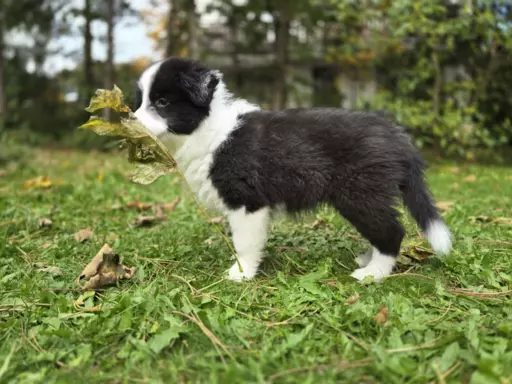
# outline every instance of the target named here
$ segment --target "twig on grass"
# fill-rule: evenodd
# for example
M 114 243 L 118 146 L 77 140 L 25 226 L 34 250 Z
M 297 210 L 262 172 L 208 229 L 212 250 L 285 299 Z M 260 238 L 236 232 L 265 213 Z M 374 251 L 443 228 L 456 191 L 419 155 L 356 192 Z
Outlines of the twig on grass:
M 434 347 L 436 342 L 441 338 L 440 336 L 435 339 L 429 342 L 420 345 L 407 347 L 391 349 L 389 349 L 385 350 L 389 353 L 396 353 L 409 352 L 418 350 L 427 349 Z
M 449 306 L 446 310 L 443 315 L 432 320 L 426 322 L 425 324 L 428 324 L 440 321 L 441 320 L 447 315 L 450 310 L 452 310 L 451 306 Z
M 198 317 L 187 314 L 183 312 L 177 311 L 173 311 L 174 314 L 178 314 L 185 317 L 197 325 L 201 330 L 211 341 L 217 349 L 219 347 L 234 361 L 234 357 L 225 345 L 212 333 Z M 220 356 L 225 366 L 226 366 L 225 360 L 222 354 L 219 353 Z
M 443 373 L 440 372 L 437 364 L 436 363 L 437 367 L 435 365 L 436 374 L 438 377 L 438 384 L 442 384 L 446 383 L 446 378 L 450 375 L 461 365 L 461 361 L 457 361 L 453 366 Z M 431 384 L 436 384 L 435 380 L 428 383 Z
M 447 292 L 449 292 L 455 295 L 462 296 L 467 296 L 479 298 L 483 299 L 496 300 L 495 297 L 512 295 L 512 290 L 499 292 L 486 292 L 480 293 L 466 290 L 458 289 L 451 289 Z
M 445 379 L 441 373 L 438 360 L 435 360 L 433 364 L 433 368 L 437 378 L 438 384 L 446 384 L 446 380 Z
M 11 219 L 13 220 L 3 221 L 5 222 L 0 222 L 0 226 L 8 225 L 9 224 L 15 223 L 18 221 L 15 219 Z
M 315 366 L 305 367 L 300 367 L 288 369 L 269 376 L 267 378 L 265 382 L 269 383 L 277 379 L 287 375 L 306 372 L 315 371 L 320 372 L 324 371 L 328 369 L 347 370 L 347 369 L 365 367 L 369 365 L 369 361 L 371 361 L 371 358 L 367 358 L 359 361 L 347 361 L 343 360 L 334 364 L 324 364 Z

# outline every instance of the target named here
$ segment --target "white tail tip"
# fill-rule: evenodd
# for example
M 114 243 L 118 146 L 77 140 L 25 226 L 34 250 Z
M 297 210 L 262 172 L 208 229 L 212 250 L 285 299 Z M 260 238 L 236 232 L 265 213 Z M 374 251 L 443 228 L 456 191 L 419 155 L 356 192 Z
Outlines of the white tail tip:
M 431 222 L 430 223 L 426 231 L 426 235 L 430 244 L 436 253 L 447 254 L 449 253 L 452 247 L 451 233 L 450 231 L 443 221 L 438 219 Z

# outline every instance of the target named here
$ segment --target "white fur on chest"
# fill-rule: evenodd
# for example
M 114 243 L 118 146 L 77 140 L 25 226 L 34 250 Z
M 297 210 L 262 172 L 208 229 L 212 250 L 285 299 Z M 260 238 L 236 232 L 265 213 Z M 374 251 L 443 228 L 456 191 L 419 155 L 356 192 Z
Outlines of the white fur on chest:
M 201 124 L 193 134 L 185 138 L 171 138 L 170 146 L 173 150 L 179 168 L 185 177 L 192 190 L 202 205 L 209 209 L 215 209 L 225 214 L 228 210 L 217 190 L 213 185 L 209 176 L 214 159 L 215 151 L 226 141 L 233 130 L 237 129 L 238 118 L 241 114 L 260 109 L 244 100 L 233 100 L 221 81 L 216 91 L 210 107 L 210 115 Z

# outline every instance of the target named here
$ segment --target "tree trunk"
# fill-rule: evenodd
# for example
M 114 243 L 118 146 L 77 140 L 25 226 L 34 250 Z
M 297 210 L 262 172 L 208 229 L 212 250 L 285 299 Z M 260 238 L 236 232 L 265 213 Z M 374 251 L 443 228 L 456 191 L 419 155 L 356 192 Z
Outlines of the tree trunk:
M 112 89 L 114 85 L 115 78 L 114 59 L 114 38 L 115 16 L 115 11 L 116 7 L 115 0 L 107 0 L 107 16 L 106 20 L 107 24 L 107 55 L 105 75 L 105 89 Z M 105 109 L 105 118 L 109 120 L 111 119 L 110 109 Z
M 288 53 L 289 37 L 290 21 L 289 12 L 289 0 L 280 0 L 278 4 L 278 11 L 275 16 L 274 24 L 275 28 L 275 83 L 273 103 L 273 107 L 275 110 L 282 109 L 286 106 L 287 90 L 287 82 L 286 84 L 287 72 Z
M 188 0 L 187 5 L 187 19 L 188 41 L 187 43 L 188 47 L 188 57 L 195 59 L 199 59 L 198 46 L 198 40 L 197 42 L 198 34 L 198 21 L 196 11 L 196 7 L 195 0 Z
M 169 0 L 169 8 L 167 20 L 167 28 L 166 26 L 167 33 L 167 37 L 165 54 L 167 58 L 168 57 L 173 56 L 177 54 L 179 50 L 179 43 L 176 35 L 175 30 L 179 14 L 179 9 L 178 0 Z
M 435 81 L 433 93 L 433 110 L 436 121 L 439 119 L 441 111 L 441 103 L 443 80 L 442 75 L 443 77 L 442 69 L 438 53 L 435 50 L 432 55 L 432 59 L 434 64 L 435 70 Z
M 234 83 L 234 89 L 235 93 L 242 91 L 242 80 L 240 64 L 240 59 L 238 53 L 238 44 L 239 40 L 238 27 L 238 18 L 236 15 L 232 15 L 228 21 L 228 25 L 230 30 L 231 40 L 231 50 L 232 68 Z
M 91 0 L 85 0 L 84 11 L 85 22 L 84 39 L 84 69 L 85 91 L 85 98 L 87 102 L 88 102 L 92 95 L 95 81 L 94 78 L 94 72 L 92 54 L 92 44 L 93 40 L 91 28 L 92 20 Z
M 5 79 L 4 75 L 5 69 L 5 62 L 4 53 L 5 49 L 4 36 L 4 21 L 5 23 L 4 16 L 5 18 L 4 9 L 5 5 L 2 5 L 2 8 L 0 10 L 0 128 L 3 128 L 3 119 L 6 114 L 6 104 Z

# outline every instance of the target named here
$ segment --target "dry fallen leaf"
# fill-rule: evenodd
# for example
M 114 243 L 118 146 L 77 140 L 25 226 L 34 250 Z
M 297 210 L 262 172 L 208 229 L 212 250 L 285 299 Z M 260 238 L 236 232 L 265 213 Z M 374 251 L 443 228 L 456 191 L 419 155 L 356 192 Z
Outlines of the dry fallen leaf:
M 321 218 L 316 220 L 312 223 L 304 226 L 311 229 L 316 229 L 320 227 L 325 225 L 325 219 Z
M 40 268 L 36 271 L 41 272 L 43 272 L 58 276 L 62 275 L 63 272 L 62 271 L 59 267 L 49 266 L 48 267 Z
M 438 201 L 437 204 L 436 204 L 439 209 L 443 211 L 447 211 L 451 210 L 451 209 L 455 203 L 454 201 Z
M 40 228 L 49 227 L 53 224 L 52 220 L 46 218 L 42 218 L 38 220 L 38 224 Z
M 136 227 L 142 227 L 149 226 L 157 222 L 163 221 L 167 219 L 168 218 L 164 215 L 154 214 L 156 215 L 142 215 L 138 216 L 135 220 L 133 220 L 131 224 Z
M 475 182 L 477 178 L 476 177 L 476 176 L 472 174 L 473 175 L 469 175 L 462 180 L 465 182 Z
M 49 247 L 53 244 L 49 242 L 45 242 L 41 247 L 44 249 L 50 248 Z
M 432 250 L 416 245 L 407 245 L 409 246 L 404 246 L 404 248 L 401 253 L 404 256 L 406 256 L 413 259 L 417 261 L 424 261 L 428 259 L 434 252 Z
M 225 219 L 224 217 L 220 216 L 219 217 L 215 217 L 210 219 L 209 222 L 212 224 L 220 224 L 224 223 Z
M 382 325 L 386 323 L 388 319 L 389 310 L 385 307 L 383 307 L 373 318 L 373 319 L 377 324 Z
M 0 177 L 2 177 L 7 175 L 10 173 L 6 170 L 2 169 L 0 169 Z
M 76 241 L 80 243 L 82 243 L 92 238 L 93 234 L 94 234 L 92 230 L 89 228 L 85 229 L 83 229 L 77 232 L 74 236 Z
M 154 205 L 153 203 L 141 202 L 138 200 L 134 200 L 136 201 L 131 201 L 127 203 L 126 202 L 126 207 L 130 208 L 134 208 L 140 211 L 143 211 L 151 209 Z
M 24 182 L 23 187 L 25 189 L 35 188 L 44 189 L 51 187 L 53 185 L 53 181 L 49 178 L 46 176 L 38 176 L 38 177 L 27 180 Z
M 170 212 L 174 211 L 177 206 L 181 200 L 181 198 L 180 197 L 176 197 L 172 202 L 165 204 L 161 204 L 160 207 L 165 211 Z
M 358 301 L 360 297 L 360 295 L 356 293 L 348 299 L 347 300 L 345 303 L 345 305 L 351 305 Z
M 338 286 L 337 285 L 337 282 L 335 281 L 329 280 L 328 282 L 327 280 L 327 285 L 334 287 Z
M 82 287 L 83 290 L 93 290 L 114 284 L 120 279 L 129 279 L 133 277 L 136 270 L 135 266 L 130 268 L 120 264 L 120 256 L 113 251 L 108 244 L 105 244 L 77 278 L 76 283 L 81 286 L 81 280 L 86 280 L 86 282 Z

